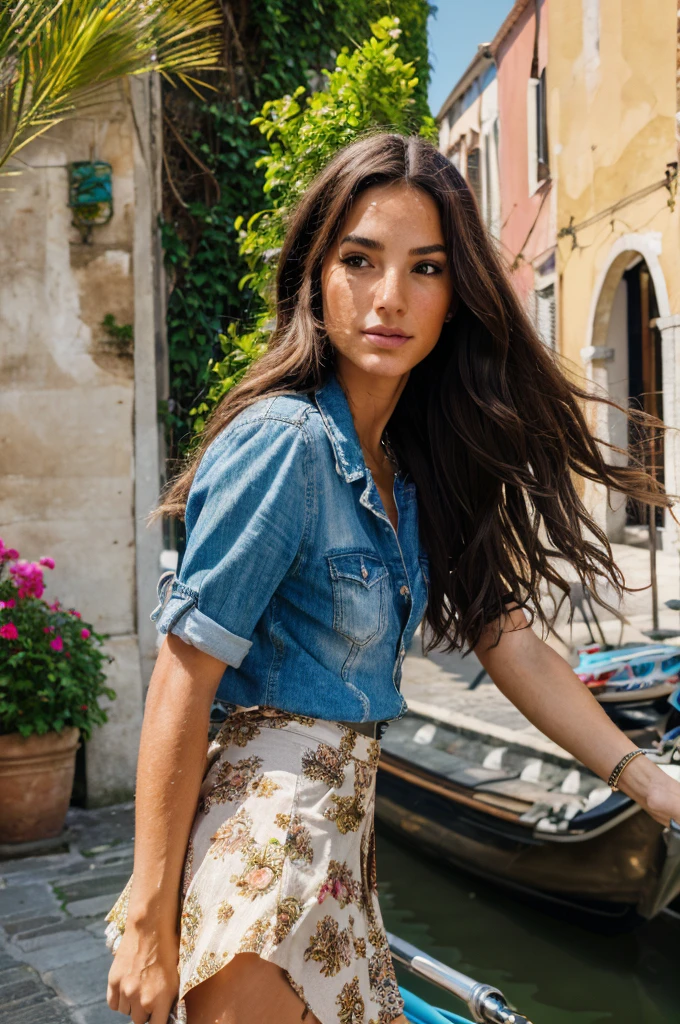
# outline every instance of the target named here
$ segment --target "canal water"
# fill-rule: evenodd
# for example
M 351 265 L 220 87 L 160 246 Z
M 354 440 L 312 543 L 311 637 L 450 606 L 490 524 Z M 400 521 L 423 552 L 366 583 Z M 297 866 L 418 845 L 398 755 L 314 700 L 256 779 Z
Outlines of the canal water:
M 452 967 L 479 980 L 499 987 L 509 1001 L 536 1024 L 680 1024 L 680 918 L 665 914 L 629 933 L 606 937 L 525 904 L 496 887 L 448 866 L 442 866 L 411 851 L 380 830 L 376 841 L 380 900 L 386 928 Z M 405 971 L 399 973 L 399 982 L 435 1005 L 466 1015 L 461 1002 Z

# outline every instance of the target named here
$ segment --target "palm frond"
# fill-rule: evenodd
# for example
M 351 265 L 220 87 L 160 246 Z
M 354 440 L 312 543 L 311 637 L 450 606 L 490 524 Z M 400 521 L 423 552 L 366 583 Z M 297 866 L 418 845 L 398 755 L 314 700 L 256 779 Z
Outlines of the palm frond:
M 0 0 L 0 167 L 30 141 L 71 114 L 76 104 L 104 85 L 123 76 L 158 71 L 184 78 L 191 71 L 216 67 L 220 57 L 222 42 L 217 30 L 223 18 L 217 0 L 13 0 Z

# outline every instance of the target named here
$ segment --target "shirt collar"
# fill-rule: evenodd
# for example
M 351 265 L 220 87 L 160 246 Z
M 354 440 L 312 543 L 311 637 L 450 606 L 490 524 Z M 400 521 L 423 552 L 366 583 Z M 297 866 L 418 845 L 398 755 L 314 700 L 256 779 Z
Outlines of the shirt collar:
M 333 447 L 337 472 L 349 483 L 366 475 L 366 465 L 347 399 L 334 373 L 332 373 L 325 385 L 316 392 L 315 399 Z
M 364 477 L 368 479 L 371 475 L 366 465 L 347 398 L 335 374 L 332 372 L 326 384 L 315 392 L 315 400 L 325 425 L 334 452 L 336 469 L 346 482 L 352 482 Z M 400 490 L 403 484 L 403 494 L 407 500 L 414 500 L 416 489 L 409 475 L 398 473 L 397 484 Z

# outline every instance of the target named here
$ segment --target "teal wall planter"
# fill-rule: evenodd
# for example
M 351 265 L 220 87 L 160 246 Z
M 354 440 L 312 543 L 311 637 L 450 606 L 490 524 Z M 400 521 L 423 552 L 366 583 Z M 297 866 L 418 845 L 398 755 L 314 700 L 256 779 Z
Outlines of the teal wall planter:
M 93 227 L 107 224 L 113 216 L 112 169 L 110 164 L 103 161 L 78 161 L 69 164 L 69 203 L 73 216 L 72 224 L 79 229 L 84 243 L 89 243 Z

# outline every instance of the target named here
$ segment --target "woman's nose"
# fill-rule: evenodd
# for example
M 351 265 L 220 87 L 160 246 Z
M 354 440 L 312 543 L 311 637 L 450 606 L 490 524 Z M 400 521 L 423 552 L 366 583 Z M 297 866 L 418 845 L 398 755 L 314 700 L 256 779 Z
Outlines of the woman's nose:
M 392 268 L 385 271 L 377 285 L 374 297 L 374 308 L 383 309 L 393 313 L 404 312 L 406 308 L 406 299 L 402 280 L 398 268 Z

